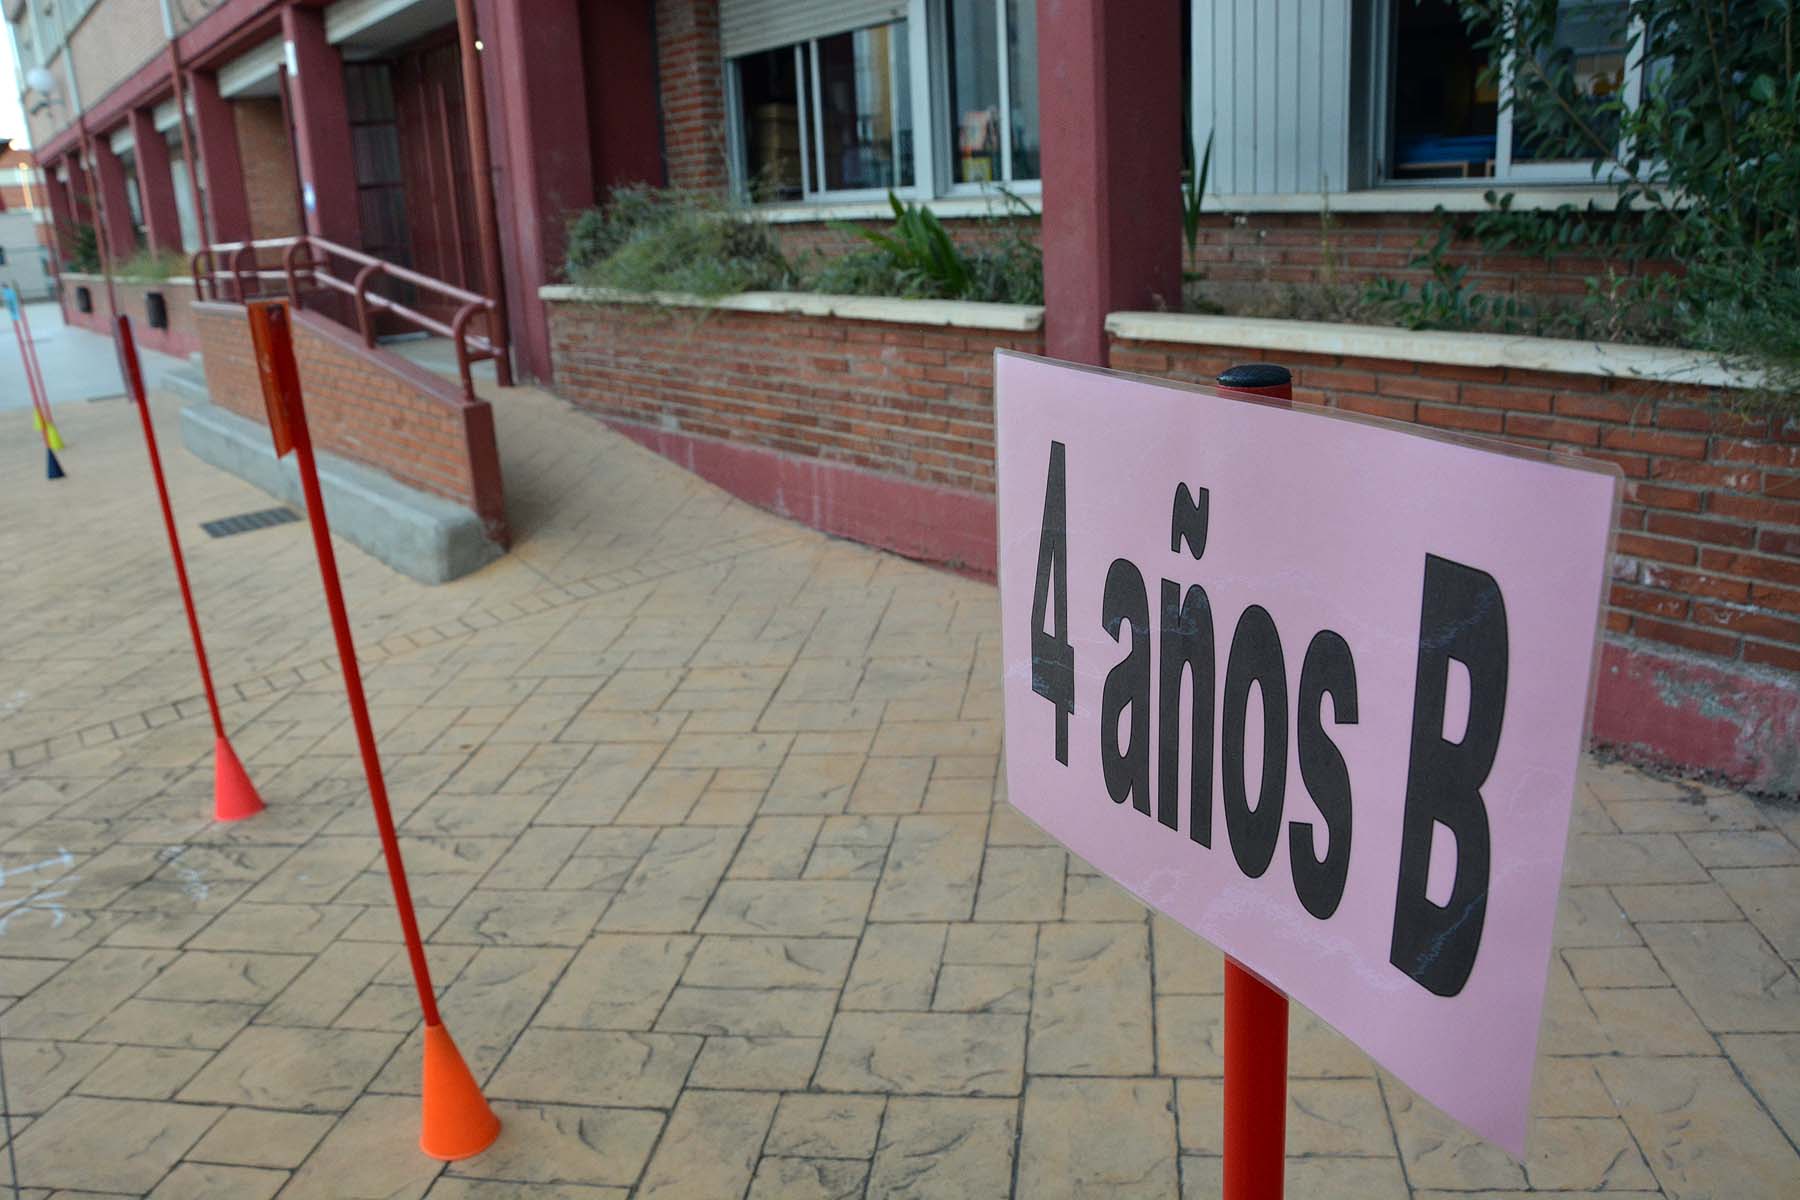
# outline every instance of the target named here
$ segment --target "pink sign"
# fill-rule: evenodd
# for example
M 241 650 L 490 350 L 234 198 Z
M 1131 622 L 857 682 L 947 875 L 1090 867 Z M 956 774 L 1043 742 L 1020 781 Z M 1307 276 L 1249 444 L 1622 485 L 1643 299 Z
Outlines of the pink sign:
M 1006 753 L 1010 802 L 1081 857 L 1321 1016 L 1450 1116 L 1522 1158 L 1539 1026 L 1580 753 L 1585 741 L 1618 483 L 1616 467 L 1447 438 L 1325 409 L 1289 408 L 1005 353 L 996 362 Z

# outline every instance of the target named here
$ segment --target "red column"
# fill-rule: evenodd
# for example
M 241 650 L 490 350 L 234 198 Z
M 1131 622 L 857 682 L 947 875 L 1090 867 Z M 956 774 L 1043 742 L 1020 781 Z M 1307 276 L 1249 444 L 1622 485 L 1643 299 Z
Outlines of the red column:
M 179 216 L 166 140 L 155 128 L 150 110 L 138 109 L 130 114 L 130 123 L 134 139 L 138 186 L 149 246 L 158 251 L 181 251 L 182 243 Z
M 232 104 L 220 95 L 216 74 L 194 70 L 187 77 L 194 108 L 193 121 L 203 179 L 211 234 L 217 242 L 246 241 L 252 234 L 249 205 Z
M 1181 56 L 1184 52 L 1178 0 L 1150 0 L 1130 4 L 1093 0 L 1039 0 L 1039 75 L 1047 354 L 1070 361 L 1105 365 L 1104 319 L 1112 311 L 1180 305 Z
M 92 140 L 95 162 L 95 182 L 100 191 L 99 203 L 106 223 L 106 252 L 113 256 L 113 267 L 132 256 L 137 250 L 135 229 L 132 222 L 123 164 L 111 147 L 106 135 L 96 135 Z
M 307 232 L 346 246 L 360 248 L 360 217 L 356 175 L 341 56 L 326 40 L 323 8 L 283 7 L 282 28 L 285 41 L 292 103 L 295 145 Z
M 585 102 L 585 70 L 577 0 L 494 0 L 478 6 L 482 29 L 491 133 L 498 177 L 496 191 L 502 231 L 513 342 L 520 375 L 547 380 L 551 375 L 548 322 L 537 290 L 559 274 L 564 250 L 564 224 L 568 213 L 594 203 L 591 154 Z
M 44 165 L 45 187 L 51 212 L 55 259 L 59 272 L 66 259 L 67 251 L 76 221 L 69 182 L 57 178 L 56 173 L 60 166 L 68 162 L 67 158 Z

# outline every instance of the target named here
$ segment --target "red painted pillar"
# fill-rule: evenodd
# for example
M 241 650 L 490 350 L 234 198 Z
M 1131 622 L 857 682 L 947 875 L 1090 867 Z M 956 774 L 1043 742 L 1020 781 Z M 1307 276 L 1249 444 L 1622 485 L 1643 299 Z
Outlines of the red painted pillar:
M 51 212 L 51 224 L 53 235 L 53 251 L 59 271 L 66 261 L 76 220 L 69 182 L 57 177 L 58 170 L 65 168 L 69 161 L 65 158 L 44 166 L 45 187 Z
M 123 162 L 113 151 L 106 136 L 97 136 L 92 139 L 96 185 L 100 191 L 99 204 L 106 226 L 106 249 L 113 257 L 115 266 L 133 255 L 137 248 L 135 228 L 132 222 Z
M 1180 212 L 1182 43 L 1179 0 L 1148 0 L 1129 4 L 1096 0 L 1039 0 L 1039 75 L 1047 354 L 1053 357 L 1095 365 L 1105 364 L 1104 320 L 1108 312 L 1180 305 Z
M 585 100 L 585 70 L 577 0 L 493 0 L 477 5 L 483 34 L 490 123 L 498 181 L 496 185 L 512 338 L 520 375 L 547 380 L 551 373 L 548 321 L 537 290 L 560 274 L 564 250 L 564 225 L 569 212 L 594 204 L 592 161 Z
M 188 89 L 193 101 L 195 134 L 203 178 L 211 235 L 218 243 L 246 240 L 252 236 L 249 202 L 237 134 L 235 115 L 231 102 L 221 96 L 215 73 L 194 71 L 188 73 Z
M 281 11 L 292 101 L 295 145 L 307 232 L 355 249 L 361 247 L 359 199 L 341 56 L 326 39 L 323 9 L 288 5 Z
M 145 222 L 148 244 L 152 250 L 180 252 L 182 248 L 180 222 L 166 140 L 155 128 L 151 112 L 142 108 L 131 112 L 130 122 L 134 140 L 138 187 Z

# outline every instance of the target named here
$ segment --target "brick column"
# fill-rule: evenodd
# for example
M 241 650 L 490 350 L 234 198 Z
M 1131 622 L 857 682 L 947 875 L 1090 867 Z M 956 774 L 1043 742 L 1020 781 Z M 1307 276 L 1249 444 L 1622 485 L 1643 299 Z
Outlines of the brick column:
M 217 242 L 245 241 L 252 236 L 250 209 L 232 104 L 220 95 L 216 74 L 196 71 L 188 73 L 188 91 L 194 104 L 193 127 L 204 187 L 211 234 Z
M 307 232 L 346 246 L 360 248 L 360 211 L 347 102 L 340 54 L 326 39 L 323 9 L 288 5 L 282 9 L 282 27 L 290 71 L 288 81 Z
M 664 155 L 670 187 L 702 191 L 722 191 L 729 185 L 725 135 L 726 115 L 718 0 L 654 0 Z
M 95 184 L 100 193 L 98 198 L 103 217 L 96 213 L 96 220 L 103 219 L 105 224 L 105 252 L 110 255 L 114 266 L 135 254 L 137 249 L 135 229 L 132 222 L 123 163 L 113 151 L 106 136 L 95 136 L 92 140 L 95 163 Z
M 479 6 L 478 20 L 486 47 L 482 55 L 496 174 L 496 192 L 513 344 L 520 375 L 547 380 L 551 373 L 548 319 L 537 289 L 559 275 L 564 251 L 564 225 L 569 212 L 594 204 L 593 175 L 585 96 L 585 70 L 577 0 L 492 0 Z
M 183 248 L 178 210 L 166 140 L 155 128 L 152 113 L 144 108 L 131 112 L 130 121 L 134 139 L 139 193 L 144 215 L 148 244 L 152 250 L 180 252 Z
M 1105 363 L 1104 318 L 1111 311 L 1180 306 L 1181 54 L 1179 0 L 1148 0 L 1130 5 L 1097 0 L 1039 0 L 1039 83 L 1042 147 L 1043 244 L 1046 300 L 1046 354 L 1098 366 Z

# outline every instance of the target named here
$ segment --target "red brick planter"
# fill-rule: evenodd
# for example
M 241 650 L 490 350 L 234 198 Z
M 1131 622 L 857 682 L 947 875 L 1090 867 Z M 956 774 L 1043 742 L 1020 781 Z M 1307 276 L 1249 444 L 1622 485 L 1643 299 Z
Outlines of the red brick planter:
M 995 570 L 992 357 L 996 349 L 1042 352 L 1041 310 L 1015 306 L 754 293 L 711 304 L 596 303 L 559 288 L 548 290 L 557 391 L 635 439 L 753 503 L 840 535 L 985 576 Z
M 1594 727 L 1595 740 L 1647 760 L 1710 771 L 1767 791 L 1800 792 L 1800 420 L 1744 419 L 1712 403 L 1711 389 L 1733 382 L 1725 371 L 1683 352 L 1526 339 L 1156 314 L 1113 314 L 1110 354 L 1113 367 L 1196 382 L 1243 361 L 1277 361 L 1293 369 L 1300 399 L 1443 429 L 1490 435 L 1616 461 L 1627 476 Z M 650 447 L 749 500 L 831 532 L 990 576 L 994 568 L 991 358 L 996 347 L 1041 352 L 1041 329 L 981 327 L 980 319 L 1029 312 L 988 305 L 923 305 L 901 320 L 911 302 L 758 294 L 706 306 L 581 302 L 570 289 L 548 289 L 558 391 Z
M 1479 434 L 1616 462 L 1626 475 L 1593 732 L 1596 741 L 1648 760 L 1711 771 L 1751 786 L 1786 793 L 1800 792 L 1800 419 L 1744 418 L 1717 404 L 1716 389 L 1732 377 L 1717 366 L 1687 352 L 1484 335 L 1434 334 L 1285 322 L 1115 313 L 1110 356 L 1115 368 L 1188 381 L 1209 382 L 1225 367 L 1246 361 L 1277 361 L 1293 370 L 1298 399 L 1433 427 Z
M 185 358 L 202 347 L 191 309 L 194 296 L 193 280 L 179 277 L 157 281 L 115 278 L 114 287 L 120 311 L 129 317 L 138 346 Z M 104 276 L 96 274 L 66 273 L 62 277 L 60 297 L 66 323 L 112 337 L 112 318 Z M 151 325 L 148 298 L 152 292 L 162 295 L 168 325 L 163 329 Z M 83 314 L 77 304 L 77 289 L 87 290 L 91 311 Z

